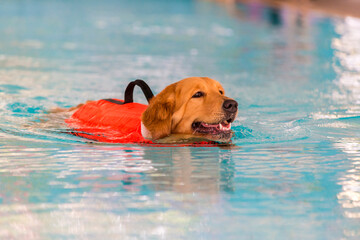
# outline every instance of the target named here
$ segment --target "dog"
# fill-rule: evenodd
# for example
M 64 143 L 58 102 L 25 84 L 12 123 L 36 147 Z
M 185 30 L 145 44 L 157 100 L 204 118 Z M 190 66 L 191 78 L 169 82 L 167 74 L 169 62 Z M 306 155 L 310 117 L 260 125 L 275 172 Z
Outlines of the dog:
M 207 77 L 190 77 L 170 85 L 153 98 L 150 102 L 148 107 L 142 115 L 142 122 L 150 134 L 152 139 L 156 140 L 165 138 L 169 138 L 175 139 L 181 135 L 186 138 L 200 138 L 223 142 L 229 142 L 232 136 L 231 124 L 236 118 L 238 111 L 238 104 L 235 100 L 225 96 L 225 91 L 221 84 L 217 81 Z
M 207 77 L 190 77 L 169 85 L 157 95 L 151 98 L 149 104 L 143 112 L 137 121 L 141 122 L 141 134 L 143 138 L 151 141 L 163 143 L 192 142 L 207 140 L 225 143 L 230 142 L 233 134 L 231 128 L 231 124 L 236 118 L 238 111 L 238 104 L 235 100 L 225 96 L 225 91 L 221 84 L 217 81 Z M 66 110 L 57 108 L 52 111 L 52 113 L 73 112 L 93 101 L 89 101 L 85 104 L 79 104 L 78 106 L 70 108 Z

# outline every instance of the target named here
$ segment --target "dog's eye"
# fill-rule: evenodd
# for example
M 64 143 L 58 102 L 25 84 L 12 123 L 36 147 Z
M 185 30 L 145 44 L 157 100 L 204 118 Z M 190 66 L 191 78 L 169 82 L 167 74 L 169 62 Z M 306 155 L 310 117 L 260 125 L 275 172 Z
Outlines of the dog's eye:
M 225 93 L 221 90 L 219 90 L 220 94 L 223 95 Z
M 193 98 L 199 98 L 204 96 L 204 93 L 200 91 L 196 92 L 192 97 Z

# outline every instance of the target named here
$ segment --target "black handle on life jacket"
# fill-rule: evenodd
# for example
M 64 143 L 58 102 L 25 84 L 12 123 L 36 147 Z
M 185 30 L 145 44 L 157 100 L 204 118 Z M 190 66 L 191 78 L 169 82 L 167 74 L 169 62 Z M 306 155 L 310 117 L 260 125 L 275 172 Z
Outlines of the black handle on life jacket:
M 143 80 L 139 79 L 136 80 L 131 82 L 130 82 L 127 87 L 125 91 L 124 104 L 133 102 L 133 94 L 134 88 L 135 86 L 139 86 L 142 90 L 148 102 L 149 102 L 152 97 L 154 96 L 149 86 Z

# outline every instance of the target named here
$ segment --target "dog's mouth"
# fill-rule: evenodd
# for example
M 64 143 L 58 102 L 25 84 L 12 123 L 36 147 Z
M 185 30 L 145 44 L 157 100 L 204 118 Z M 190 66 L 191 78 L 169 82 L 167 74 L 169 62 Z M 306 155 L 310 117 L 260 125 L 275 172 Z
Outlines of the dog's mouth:
M 208 123 L 195 121 L 192 125 L 192 128 L 194 132 L 194 134 L 201 135 L 212 140 L 221 141 L 228 141 L 232 138 L 231 123 L 235 120 L 233 119 L 228 119 L 217 123 Z
M 230 131 L 231 131 L 231 123 L 229 123 L 226 121 L 216 124 L 210 124 L 203 122 L 194 122 L 192 125 L 193 130 L 198 133 L 209 134 L 211 134 L 215 135 L 223 132 Z

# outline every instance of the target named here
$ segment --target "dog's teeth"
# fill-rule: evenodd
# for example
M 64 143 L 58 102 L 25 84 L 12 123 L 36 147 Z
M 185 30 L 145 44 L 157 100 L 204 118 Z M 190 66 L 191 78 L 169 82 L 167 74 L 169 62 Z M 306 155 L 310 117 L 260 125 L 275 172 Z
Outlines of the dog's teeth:
M 228 123 L 224 122 L 219 124 L 219 129 L 223 131 L 226 131 L 231 129 L 231 123 Z

